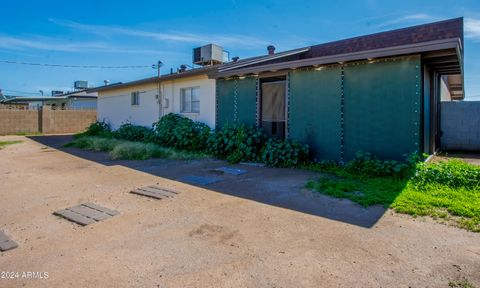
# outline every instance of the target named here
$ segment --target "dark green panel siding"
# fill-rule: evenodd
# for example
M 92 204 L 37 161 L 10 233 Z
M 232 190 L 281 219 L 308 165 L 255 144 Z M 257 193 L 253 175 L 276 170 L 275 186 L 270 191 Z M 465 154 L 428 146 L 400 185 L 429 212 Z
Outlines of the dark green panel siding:
M 216 100 L 217 104 L 216 115 L 216 126 L 219 128 L 223 127 L 227 123 L 234 123 L 234 103 L 235 97 L 234 93 L 236 84 L 236 80 L 225 80 L 221 79 L 216 81 Z
M 227 123 L 240 123 L 252 125 L 256 125 L 257 105 L 257 83 L 256 78 L 248 77 L 249 78 L 237 79 L 231 79 L 227 80 L 221 79 L 217 80 L 216 85 L 216 100 L 217 104 L 216 111 L 216 126 L 220 128 Z
M 403 159 L 402 154 L 418 151 L 420 140 L 420 118 L 421 100 L 420 57 L 412 57 L 405 59 L 391 59 L 387 61 L 346 65 L 344 69 L 344 113 L 345 117 L 344 136 L 344 160 L 351 160 L 357 151 L 367 151 L 381 158 L 390 159 Z
M 288 134 L 290 139 L 294 139 L 300 141 L 309 145 L 316 159 L 319 160 L 325 159 L 336 160 L 340 160 L 341 106 L 341 70 L 339 66 L 327 67 L 321 70 L 296 71 L 289 74 L 289 113 Z
M 253 77 L 246 77 L 248 78 L 239 79 L 237 82 L 237 118 L 239 123 L 251 125 L 256 125 L 257 123 L 257 79 Z

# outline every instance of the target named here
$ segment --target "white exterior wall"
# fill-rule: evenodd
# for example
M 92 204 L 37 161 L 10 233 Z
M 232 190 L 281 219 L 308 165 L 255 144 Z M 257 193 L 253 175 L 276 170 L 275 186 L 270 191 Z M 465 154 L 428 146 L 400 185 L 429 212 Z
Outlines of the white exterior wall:
M 144 85 L 117 89 L 100 92 L 97 101 L 97 119 L 109 123 L 112 129 L 118 129 L 122 124 L 127 123 L 151 127 L 153 123 L 158 120 L 159 108 L 156 97 L 157 91 L 156 85 L 152 84 L 148 85 Z M 131 93 L 139 90 L 139 105 L 131 105 Z
M 121 125 L 125 123 L 130 123 L 149 127 L 160 118 L 160 107 L 156 98 L 158 91 L 158 84 L 154 83 L 147 84 L 108 90 L 99 92 L 97 104 L 97 120 L 109 123 L 112 128 L 116 129 Z M 169 105 L 163 108 L 163 114 L 174 113 L 185 116 L 195 121 L 199 121 L 208 124 L 211 128 L 215 128 L 215 79 L 209 79 L 206 75 L 183 78 L 163 82 L 161 88 L 163 97 Z M 180 109 L 180 89 L 190 87 L 200 87 L 200 113 L 194 113 L 182 114 Z M 140 91 L 140 104 L 137 106 L 131 105 L 131 92 Z
M 451 101 L 451 94 L 448 87 L 446 83 L 446 78 L 442 77 L 441 76 L 440 83 L 440 95 L 441 101 Z
M 164 109 L 165 114 L 170 113 L 178 114 L 189 118 L 195 121 L 203 122 L 213 128 L 215 128 L 215 98 L 216 88 L 214 79 L 208 79 L 206 75 L 201 77 L 191 77 L 187 79 L 178 79 L 167 82 L 162 85 L 162 92 L 165 99 L 168 99 L 168 108 Z M 200 87 L 200 113 L 181 113 L 181 88 Z

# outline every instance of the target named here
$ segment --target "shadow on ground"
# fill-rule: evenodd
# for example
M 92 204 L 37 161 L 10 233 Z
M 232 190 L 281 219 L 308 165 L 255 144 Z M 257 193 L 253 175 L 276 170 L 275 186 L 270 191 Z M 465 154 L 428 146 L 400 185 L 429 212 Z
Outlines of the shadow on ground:
M 378 205 L 365 208 L 349 200 L 332 198 L 303 188 L 308 180 L 317 178 L 320 174 L 298 169 L 287 169 L 260 167 L 244 164 L 229 165 L 227 162 L 219 160 L 206 160 L 178 161 L 159 159 L 151 159 L 142 161 L 130 160 L 110 160 L 106 152 L 93 152 L 70 147 L 62 147 L 73 139 L 71 135 L 55 135 L 53 136 L 30 136 L 29 138 L 37 142 L 73 155 L 108 166 L 119 165 L 154 175 L 182 182 L 184 177 L 195 176 L 213 178 L 221 181 L 205 185 L 195 185 L 217 192 L 255 201 L 262 203 L 347 223 L 367 228 L 372 227 L 382 216 L 386 210 L 383 206 Z M 247 170 L 248 172 L 240 175 L 220 174 L 213 169 L 226 166 Z

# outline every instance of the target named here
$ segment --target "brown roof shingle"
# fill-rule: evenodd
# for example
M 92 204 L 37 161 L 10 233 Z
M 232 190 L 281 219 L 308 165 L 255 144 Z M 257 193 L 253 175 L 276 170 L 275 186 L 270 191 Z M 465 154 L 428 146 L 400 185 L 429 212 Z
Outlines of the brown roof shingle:
M 463 46 L 463 18 L 456 18 L 447 20 L 389 31 L 337 41 L 311 46 L 310 51 L 307 53 L 306 58 L 320 57 L 333 55 L 350 53 L 392 47 L 445 39 L 460 38 Z

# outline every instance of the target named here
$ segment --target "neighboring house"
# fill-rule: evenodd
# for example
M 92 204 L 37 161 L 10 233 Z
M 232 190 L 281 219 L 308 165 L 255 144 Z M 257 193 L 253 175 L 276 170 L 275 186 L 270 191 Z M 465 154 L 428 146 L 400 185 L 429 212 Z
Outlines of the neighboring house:
M 216 126 L 221 127 L 227 123 L 245 123 L 263 127 L 270 136 L 298 140 L 309 145 L 317 160 L 326 159 L 340 161 L 353 160 L 357 151 L 366 151 L 382 158 L 403 159 L 406 154 L 417 151 L 431 154 L 440 148 L 440 99 L 463 99 L 463 17 L 439 22 L 332 42 L 275 54 L 273 47 L 269 47 L 269 55 L 221 65 L 212 77 L 216 79 Z
M 51 107 L 53 109 L 96 109 L 97 101 L 97 93 L 88 91 L 86 89 L 84 90 L 71 92 L 63 94 L 56 96 L 38 96 L 34 97 L 24 96 L 7 96 L 8 98 L 0 102 L 0 104 L 5 105 L 12 107 L 16 106 L 21 107 L 19 106 L 27 107 L 31 109 L 39 108 L 45 106 Z
M 162 116 L 171 113 L 183 115 L 193 120 L 205 123 L 211 127 L 215 127 L 215 79 L 209 79 L 208 74 L 214 72 L 216 65 L 199 68 L 173 73 L 159 77 L 153 77 L 125 83 L 112 84 L 88 90 L 98 92 L 97 120 L 108 122 L 114 130 L 124 123 L 130 123 L 150 127 Z

